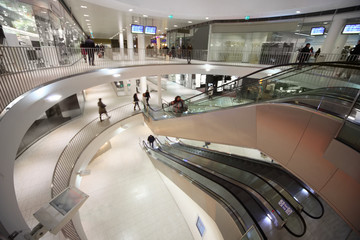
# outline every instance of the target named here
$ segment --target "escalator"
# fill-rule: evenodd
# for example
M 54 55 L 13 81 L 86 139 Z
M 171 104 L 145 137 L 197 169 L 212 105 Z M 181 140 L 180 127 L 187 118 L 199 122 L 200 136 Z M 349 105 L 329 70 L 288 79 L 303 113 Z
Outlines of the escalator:
M 199 156 L 204 157 L 223 164 L 240 169 L 248 171 L 267 180 L 270 183 L 274 184 L 274 188 L 277 185 L 281 186 L 281 192 L 285 191 L 291 195 L 302 207 L 301 210 L 310 217 L 316 219 L 321 218 L 324 213 L 324 208 L 317 196 L 313 194 L 311 189 L 283 168 L 281 166 L 244 157 L 224 153 L 196 147 L 179 142 L 171 144 L 171 147 Z
M 272 220 L 275 226 L 280 229 L 283 227 L 292 235 L 296 237 L 300 237 L 304 235 L 306 231 L 306 227 L 305 222 L 298 210 L 298 205 L 295 201 L 289 202 L 287 197 L 285 197 L 274 187 L 263 179 L 249 172 L 227 166 L 225 168 L 223 164 L 218 162 L 188 154 L 177 149 L 162 144 L 160 148 L 148 150 L 154 155 L 159 154 L 188 168 L 223 186 L 229 191 L 242 203 L 259 227 L 269 230 L 269 226 L 264 226 L 264 218 L 268 217 Z M 259 231 L 266 235 L 275 236 L 285 236 L 283 230 L 279 230 L 271 229 L 272 233 Z M 274 231 L 279 233 L 275 234 Z
M 290 194 L 303 208 L 298 208 L 293 204 L 294 210 L 303 212 L 310 217 L 316 219 L 324 214 L 323 206 L 313 193 L 312 189 L 340 214 L 343 219 L 356 229 L 360 222 L 357 214 L 360 210 L 357 200 L 360 193 L 357 179 L 346 164 L 337 164 L 340 159 L 335 161 L 326 157 L 326 153 L 332 142 L 339 139 L 341 143 L 356 142 L 358 138 L 350 133 L 337 135 L 350 122 L 360 130 L 360 66 L 355 64 L 337 63 L 316 63 L 314 64 L 304 64 L 300 70 L 293 65 L 274 66 L 263 71 L 273 70 L 267 77 L 257 77 L 259 71 L 217 87 L 217 93 L 210 99 L 206 92 L 184 100 L 188 110 L 176 115 L 170 105 L 158 110 L 148 109 L 144 113 L 145 121 L 155 134 L 160 135 L 258 149 L 270 156 L 294 175 L 302 181 L 294 180 L 283 169 L 234 157 L 227 161 L 228 156 L 191 149 L 181 144 L 174 145 L 173 148 L 205 158 L 209 159 L 233 168 L 250 172 L 266 181 L 281 194 Z M 343 156 L 348 156 L 352 159 L 359 154 L 350 147 L 342 146 Z M 336 76 L 344 69 L 351 72 L 350 78 L 344 79 Z M 245 77 L 253 78 L 252 81 L 242 84 Z M 188 159 L 184 157 L 181 153 L 179 159 Z M 232 86 L 225 89 L 226 84 Z

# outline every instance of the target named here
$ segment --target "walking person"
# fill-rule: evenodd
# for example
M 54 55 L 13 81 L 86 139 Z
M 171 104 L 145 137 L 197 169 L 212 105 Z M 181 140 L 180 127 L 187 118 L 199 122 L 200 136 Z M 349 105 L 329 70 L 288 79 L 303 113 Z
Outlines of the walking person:
M 190 43 L 187 48 L 187 60 L 188 64 L 191 64 L 192 50 L 192 46 Z
M 147 140 L 148 140 L 149 143 L 152 148 L 154 148 L 154 144 L 155 138 L 153 135 L 149 135 Z
M 212 98 L 214 92 L 214 88 L 212 84 L 210 87 L 209 85 L 208 91 L 208 95 L 209 99 L 213 99 Z
M 134 93 L 133 97 L 134 105 L 134 112 L 136 109 L 136 105 L 139 109 L 140 111 L 141 109 L 139 105 L 139 100 L 137 94 L 138 93 Z
M 149 106 L 149 104 L 150 94 L 148 90 L 147 89 L 143 96 L 145 97 L 146 101 L 146 105 Z
M 95 44 L 93 40 L 88 36 L 86 41 L 85 42 L 84 46 L 85 46 L 87 54 L 88 54 L 89 65 L 94 66 L 95 66 L 94 61 Z
M 106 105 L 103 103 L 101 98 L 99 98 L 99 100 L 97 104 L 98 106 L 99 117 L 101 122 L 103 121 L 102 118 L 102 114 L 104 114 L 109 118 L 112 116 L 109 116 L 106 109 Z

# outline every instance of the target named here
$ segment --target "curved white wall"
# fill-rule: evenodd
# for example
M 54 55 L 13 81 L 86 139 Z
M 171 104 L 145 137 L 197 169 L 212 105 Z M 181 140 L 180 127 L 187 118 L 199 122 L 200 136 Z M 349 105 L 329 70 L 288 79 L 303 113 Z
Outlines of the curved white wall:
M 14 163 L 18 147 L 24 135 L 33 122 L 46 110 L 55 104 L 45 99 L 52 94 L 60 94 L 62 97 L 59 101 L 73 94 L 88 88 L 115 80 L 112 75 L 119 72 L 122 76 L 116 80 L 121 80 L 133 78 L 139 78 L 143 76 L 173 74 L 177 73 L 190 74 L 213 74 L 242 76 L 260 69 L 256 68 L 220 65 L 199 65 L 193 64 L 189 65 L 185 64 L 177 65 L 171 65 L 156 65 L 136 66 L 112 69 L 104 69 L 64 79 L 53 83 L 23 95 L 0 120 L 0 151 L 1 155 L 0 174 L 0 221 L 9 233 L 22 230 L 24 232 L 16 238 L 19 240 L 24 233 L 30 231 L 23 218 L 18 206 L 14 188 L 13 174 L 14 172 Z

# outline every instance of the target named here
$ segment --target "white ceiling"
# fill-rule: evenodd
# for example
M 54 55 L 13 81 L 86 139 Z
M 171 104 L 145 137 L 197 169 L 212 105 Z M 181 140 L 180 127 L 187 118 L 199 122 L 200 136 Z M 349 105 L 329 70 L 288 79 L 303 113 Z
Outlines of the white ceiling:
M 300 11 L 300 13 L 306 13 L 341 8 L 359 5 L 359 0 L 302 0 L 298 1 L 294 0 L 253 0 L 249 1 L 239 0 L 189 0 L 173 1 L 150 0 L 64 0 L 85 31 L 89 34 L 88 23 L 91 24 L 91 28 L 95 38 L 110 38 L 121 30 L 126 31 L 130 24 L 150 25 L 158 27 L 159 33 L 167 32 L 165 28 L 172 29 L 179 28 L 198 23 L 207 21 L 223 19 L 242 19 L 246 16 L 253 18 L 293 15 L 297 14 L 296 11 Z M 167 16 L 173 15 L 172 20 Z M 79 6 L 85 6 L 88 8 L 82 8 Z M 130 13 L 129 9 L 134 9 Z M 86 18 L 84 15 L 90 15 Z M 147 14 L 147 17 L 142 16 Z

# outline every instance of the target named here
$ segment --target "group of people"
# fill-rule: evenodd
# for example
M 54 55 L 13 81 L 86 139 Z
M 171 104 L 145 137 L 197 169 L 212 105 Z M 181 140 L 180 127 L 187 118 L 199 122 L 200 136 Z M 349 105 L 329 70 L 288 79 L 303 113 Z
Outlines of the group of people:
M 134 108 L 134 112 L 136 109 L 137 106 L 140 111 L 141 109 L 139 103 L 139 99 L 136 92 L 135 94 L 134 92 L 133 98 Z M 145 101 L 147 106 L 149 106 L 150 94 L 148 90 L 147 89 L 145 93 L 143 93 L 143 97 Z
M 82 56 L 86 64 L 87 62 L 87 57 L 85 56 L 88 56 L 88 61 L 90 66 L 95 66 L 94 61 L 95 51 L 99 58 L 104 57 L 105 52 L 105 48 L 103 44 L 98 45 L 97 43 L 95 46 L 95 42 L 88 36 L 86 40 L 81 42 L 80 47 Z
M 177 56 L 179 58 L 185 58 L 186 56 L 188 64 L 192 63 L 191 62 L 192 56 L 192 52 L 193 48 L 191 44 L 191 42 L 186 48 L 184 44 L 180 49 L 179 45 L 176 49 L 174 45 L 171 48 L 170 55 L 173 59 L 174 58 Z

